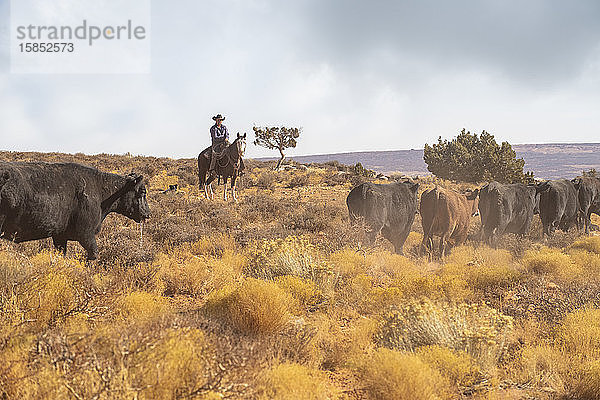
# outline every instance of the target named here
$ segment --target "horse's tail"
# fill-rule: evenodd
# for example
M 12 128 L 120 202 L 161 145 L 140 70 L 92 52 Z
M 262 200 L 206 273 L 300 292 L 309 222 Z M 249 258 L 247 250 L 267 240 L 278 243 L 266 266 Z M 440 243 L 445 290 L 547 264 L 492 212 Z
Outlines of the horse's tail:
M 203 153 L 205 152 L 201 152 L 198 156 L 197 163 L 198 169 L 199 189 L 202 190 L 206 180 L 206 170 L 203 166 L 203 159 L 206 159 Z

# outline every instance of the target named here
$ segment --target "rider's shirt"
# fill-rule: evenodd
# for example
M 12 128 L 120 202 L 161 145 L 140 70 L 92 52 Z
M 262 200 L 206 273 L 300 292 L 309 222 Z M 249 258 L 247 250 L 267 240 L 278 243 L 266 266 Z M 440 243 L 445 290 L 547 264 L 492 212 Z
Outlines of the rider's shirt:
M 210 129 L 211 137 L 213 145 L 216 143 L 220 143 L 225 141 L 228 140 L 229 136 L 227 129 L 225 125 L 217 126 L 215 123 Z

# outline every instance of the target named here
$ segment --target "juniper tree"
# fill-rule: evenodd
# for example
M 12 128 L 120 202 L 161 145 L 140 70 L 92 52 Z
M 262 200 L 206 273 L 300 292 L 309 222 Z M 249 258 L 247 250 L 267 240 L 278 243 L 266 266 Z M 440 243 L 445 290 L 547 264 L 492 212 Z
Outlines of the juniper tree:
M 499 146 L 493 135 L 484 130 L 479 136 L 463 129 L 457 137 L 449 141 L 438 137 L 438 143 L 432 145 L 426 144 L 424 150 L 424 160 L 428 166 L 428 170 L 440 178 L 473 183 L 495 180 L 502 183 L 528 182 L 533 180 L 533 173 L 523 173 L 524 159 L 516 157 L 516 153 L 508 142 L 504 142 Z
M 295 148 L 297 144 L 297 140 L 300 135 L 301 129 L 297 128 L 289 128 L 281 126 L 283 127 L 253 127 L 255 137 L 254 144 L 268 149 L 277 149 L 280 154 L 280 158 L 275 168 L 275 169 L 279 169 L 285 157 L 284 150 L 291 148 Z

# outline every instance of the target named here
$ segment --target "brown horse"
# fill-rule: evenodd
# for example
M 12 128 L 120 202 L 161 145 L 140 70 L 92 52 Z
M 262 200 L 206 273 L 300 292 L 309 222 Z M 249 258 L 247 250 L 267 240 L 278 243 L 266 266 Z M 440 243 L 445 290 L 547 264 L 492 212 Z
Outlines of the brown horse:
M 210 159 L 204 155 L 212 150 L 210 147 L 199 154 L 198 163 L 199 189 L 204 191 L 206 198 L 209 199 L 209 190 L 211 199 L 214 197 L 211 185 L 212 181 L 218 176 L 223 178 L 224 190 L 224 200 L 227 201 L 227 180 L 231 177 L 231 188 L 233 200 L 237 202 L 237 197 L 236 180 L 239 175 L 242 157 L 246 148 L 246 132 L 243 136 L 238 133 L 236 140 L 227 146 L 222 155 L 216 162 L 215 169 L 216 174 L 212 174 L 208 176 L 208 170 L 210 166 Z

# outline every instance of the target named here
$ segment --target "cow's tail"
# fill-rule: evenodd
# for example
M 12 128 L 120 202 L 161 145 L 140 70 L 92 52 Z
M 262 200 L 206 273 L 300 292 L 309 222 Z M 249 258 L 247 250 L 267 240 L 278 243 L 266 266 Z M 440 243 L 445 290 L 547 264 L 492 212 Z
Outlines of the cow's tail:
M 438 212 L 438 207 L 440 195 L 440 192 L 437 186 L 431 191 L 432 197 L 432 203 L 431 218 L 428 222 L 428 226 L 424 232 L 424 238 L 431 237 L 432 233 L 433 226 L 436 220 Z M 421 219 L 423 216 L 421 214 Z
M 549 185 L 540 195 L 546 195 L 546 211 L 545 209 L 546 216 L 545 221 L 541 221 L 545 224 L 549 224 L 548 226 L 544 226 L 545 233 L 549 235 L 551 233 L 557 228 L 561 218 L 560 211 L 558 207 L 559 202 L 559 198 L 558 190 L 557 190 Z M 553 205 L 549 208 L 548 210 L 548 205 Z
M 365 217 L 364 201 L 368 196 L 372 194 L 370 188 L 366 185 L 362 185 L 352 190 L 349 196 L 347 197 L 346 202 L 349 214 L 349 217 L 351 224 L 355 224 L 361 217 Z M 354 191 L 358 191 L 360 189 L 360 196 L 361 201 L 357 203 L 356 199 L 353 195 Z
M 490 216 L 491 220 L 491 226 L 498 226 L 500 221 L 499 220 L 500 216 L 503 212 L 504 210 L 504 206 L 502 198 L 502 195 L 499 189 L 500 188 L 495 187 L 490 191 L 493 201 L 496 203 L 498 212 L 494 213 Z

